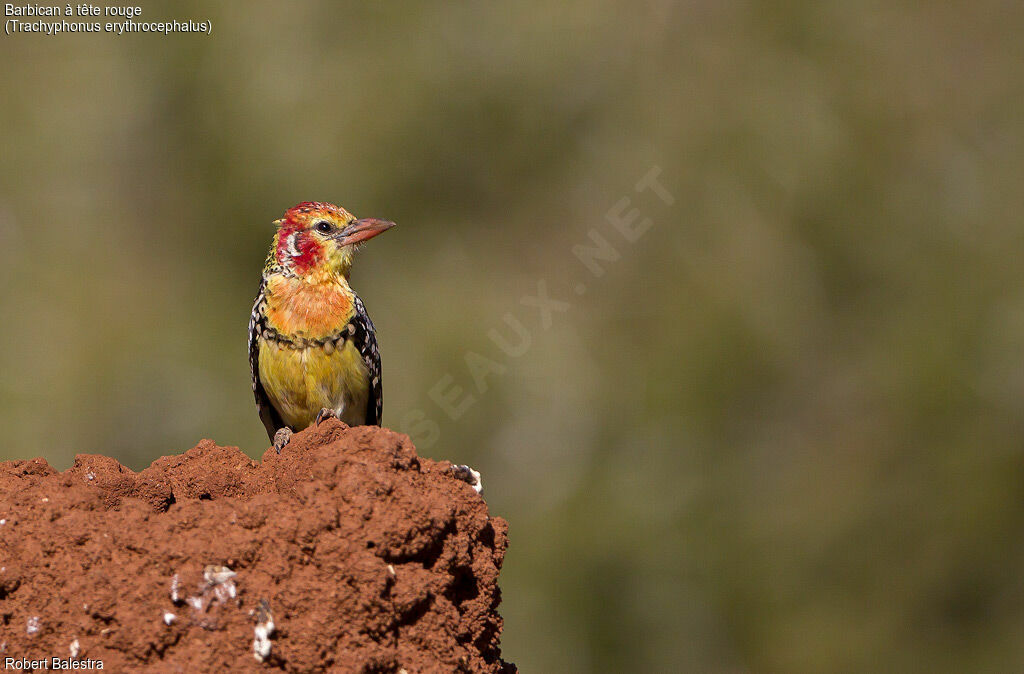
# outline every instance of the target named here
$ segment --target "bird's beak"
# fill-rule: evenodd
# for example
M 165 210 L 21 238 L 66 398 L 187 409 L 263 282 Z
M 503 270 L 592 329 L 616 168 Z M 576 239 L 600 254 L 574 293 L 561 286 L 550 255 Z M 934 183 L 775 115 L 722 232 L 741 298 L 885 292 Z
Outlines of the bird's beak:
M 365 218 L 354 221 L 337 234 L 338 241 L 343 245 L 353 245 L 368 240 L 389 229 L 395 226 L 395 222 L 373 218 Z

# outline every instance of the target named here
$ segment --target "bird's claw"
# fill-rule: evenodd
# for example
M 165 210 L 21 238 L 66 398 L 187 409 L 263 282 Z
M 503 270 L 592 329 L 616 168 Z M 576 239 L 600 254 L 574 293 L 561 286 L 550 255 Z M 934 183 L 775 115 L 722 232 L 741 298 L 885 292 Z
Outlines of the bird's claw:
M 315 425 L 318 426 L 325 420 L 329 418 L 337 418 L 337 413 L 332 409 L 324 407 L 320 410 L 317 415 L 315 421 Z
M 280 454 L 281 450 L 288 444 L 294 432 L 289 427 L 282 427 L 276 431 L 273 440 L 273 446 L 277 453 Z
M 467 465 L 453 465 L 451 471 L 454 477 L 467 483 L 478 493 L 482 493 L 482 485 L 481 474 Z

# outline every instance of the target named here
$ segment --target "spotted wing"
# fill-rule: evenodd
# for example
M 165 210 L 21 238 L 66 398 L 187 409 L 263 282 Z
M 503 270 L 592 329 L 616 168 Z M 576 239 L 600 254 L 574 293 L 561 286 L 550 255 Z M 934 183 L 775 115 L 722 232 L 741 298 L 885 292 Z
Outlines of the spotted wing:
M 276 431 L 285 426 L 283 421 L 269 399 L 260 378 L 259 371 L 259 337 L 265 327 L 265 314 L 266 304 L 265 293 L 266 281 L 263 279 L 251 313 L 248 331 L 249 360 L 253 393 L 260 418 L 264 424 L 269 436 L 273 440 Z
M 369 383 L 369 391 L 366 415 L 366 425 L 380 425 L 382 417 L 381 361 L 373 323 L 370 319 L 361 300 L 356 296 L 355 301 L 355 312 L 349 323 L 352 329 L 351 336 L 352 343 L 359 351 L 367 369 L 367 375 Z

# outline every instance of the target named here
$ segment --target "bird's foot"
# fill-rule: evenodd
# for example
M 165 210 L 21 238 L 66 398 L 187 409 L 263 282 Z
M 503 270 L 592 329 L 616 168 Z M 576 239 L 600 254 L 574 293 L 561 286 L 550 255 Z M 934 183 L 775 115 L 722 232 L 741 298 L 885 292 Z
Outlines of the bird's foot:
M 454 477 L 467 483 L 478 493 L 482 493 L 482 482 L 480 473 L 474 470 L 467 465 L 453 465 L 451 471 Z
M 288 444 L 291 439 L 293 432 L 289 427 L 282 427 L 276 431 L 273 440 L 273 445 L 278 454 L 279 454 L 284 447 Z
M 335 410 L 325 407 L 320 410 L 317 415 L 315 421 L 315 425 L 318 426 L 325 420 L 329 418 L 338 418 Z

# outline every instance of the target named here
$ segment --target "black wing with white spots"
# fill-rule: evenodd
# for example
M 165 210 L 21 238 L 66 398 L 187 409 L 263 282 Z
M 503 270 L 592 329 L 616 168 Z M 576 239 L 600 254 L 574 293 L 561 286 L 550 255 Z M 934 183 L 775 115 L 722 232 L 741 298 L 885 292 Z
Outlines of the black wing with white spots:
M 354 301 L 355 312 L 349 324 L 352 343 L 359 351 L 366 366 L 369 388 L 366 416 L 366 425 L 380 425 L 382 417 L 381 361 L 374 326 L 368 315 L 362 302 L 357 296 Z
M 272 441 L 276 432 L 285 425 L 279 414 L 270 401 L 260 379 L 259 372 L 259 338 L 265 327 L 265 311 L 266 305 L 265 292 L 266 282 L 263 278 L 251 313 L 248 331 L 248 345 L 252 387 L 258 412 Z

